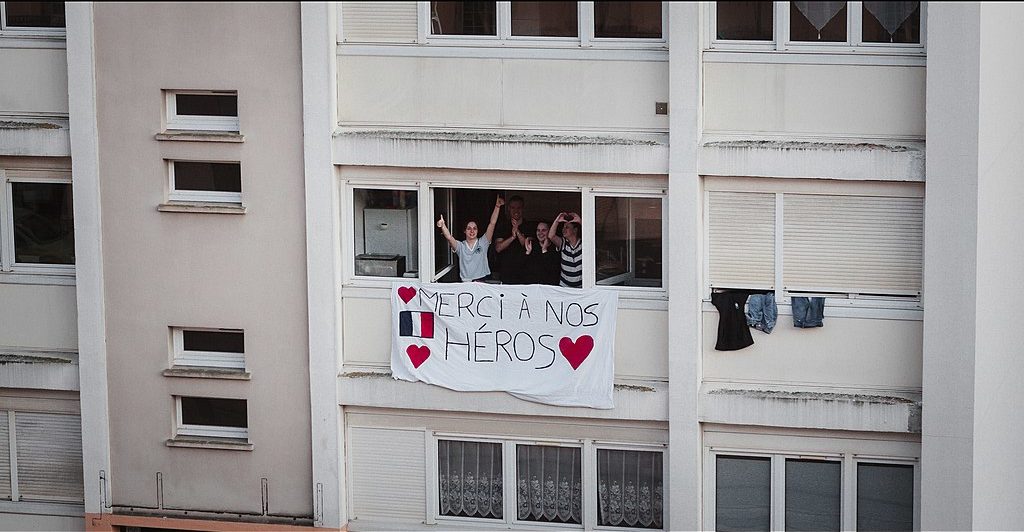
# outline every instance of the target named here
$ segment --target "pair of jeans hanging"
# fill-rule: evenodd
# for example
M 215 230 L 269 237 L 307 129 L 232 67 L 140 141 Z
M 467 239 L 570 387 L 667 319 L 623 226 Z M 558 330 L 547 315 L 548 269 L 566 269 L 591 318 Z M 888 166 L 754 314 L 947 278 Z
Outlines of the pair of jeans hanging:
M 792 297 L 791 300 L 794 326 L 798 328 L 811 328 L 823 326 L 823 315 L 825 298 L 821 297 Z
M 776 325 L 778 312 L 773 292 L 761 294 L 751 294 L 747 300 L 747 309 L 745 315 L 748 326 L 770 334 Z

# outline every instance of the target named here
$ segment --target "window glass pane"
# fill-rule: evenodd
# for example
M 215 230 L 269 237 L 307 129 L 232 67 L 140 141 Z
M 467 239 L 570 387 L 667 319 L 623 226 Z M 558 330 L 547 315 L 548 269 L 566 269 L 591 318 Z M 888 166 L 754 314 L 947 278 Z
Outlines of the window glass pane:
M 773 40 L 773 1 L 718 1 L 716 5 L 716 35 L 718 39 L 737 40 L 762 40 L 769 41 Z
M 859 463 L 857 469 L 857 529 L 862 531 L 885 530 L 892 531 L 913 529 L 914 479 L 913 465 Z
M 202 351 L 215 352 L 244 353 L 244 333 L 240 331 L 236 332 L 232 331 L 194 331 L 187 330 L 182 331 L 183 343 L 183 349 L 187 351 Z
M 517 445 L 517 519 L 527 521 L 581 524 L 581 487 L 582 483 L 581 448 L 527 445 Z
M 434 238 L 434 246 L 435 280 L 439 282 L 446 282 L 458 280 L 457 272 L 451 271 L 446 277 L 436 278 L 446 268 L 453 264 L 455 257 L 447 241 L 443 238 Z M 434 189 L 434 210 L 432 219 L 436 221 L 442 215 L 447 222 L 452 220 L 452 209 L 453 211 L 452 199 L 453 195 L 451 189 Z
M 785 476 L 785 530 L 827 531 L 840 529 L 841 496 L 841 462 L 787 459 Z
M 174 161 L 174 189 L 178 191 L 186 190 L 224 192 L 241 192 L 240 163 L 223 163 Z
M 717 456 L 716 463 L 716 529 L 724 531 L 733 530 L 770 530 L 770 487 L 771 465 L 770 458 L 729 456 Z
M 182 424 L 247 428 L 247 405 L 245 400 L 190 397 L 181 397 Z
M 595 229 L 598 284 L 609 285 L 658 287 L 662 286 L 662 202 L 660 198 L 631 198 L 597 197 L 595 208 Z
M 662 38 L 662 2 L 637 1 L 633 2 L 623 1 L 595 1 L 594 6 L 595 28 L 595 37 L 602 38 Z
M 212 95 L 190 94 L 176 94 L 175 99 L 176 114 L 181 115 L 220 116 L 227 116 L 231 117 L 238 116 L 237 105 L 237 95 Z
M 663 517 L 663 456 L 661 452 L 598 449 L 598 526 L 662 529 Z
M 354 200 L 354 215 L 355 269 L 357 275 L 388 277 L 414 276 L 418 268 L 418 242 L 417 193 L 412 191 L 373 189 L 356 189 L 353 194 Z
M 71 185 L 60 183 L 35 183 L 13 182 L 11 186 L 13 211 L 15 261 L 19 263 L 46 264 L 75 264 L 73 211 Z
M 511 2 L 511 35 L 518 36 L 576 37 L 578 33 L 578 13 L 577 2 L 550 1 L 552 2 Z
M 864 42 L 881 43 L 920 44 L 920 29 L 921 19 L 920 2 L 908 2 L 896 1 L 892 2 L 878 1 L 862 3 L 863 25 L 862 37 Z
M 491 443 L 448 440 L 438 440 L 439 514 L 445 516 L 469 517 L 495 519 L 503 519 L 502 447 L 499 443 Z
M 847 2 L 807 1 L 807 2 L 790 2 L 790 41 L 827 42 L 847 42 Z
M 496 1 L 432 1 L 430 14 L 431 20 L 431 35 L 471 35 L 496 36 Z
M 56 28 L 65 28 L 65 19 L 64 2 L 13 2 L 9 1 L 4 3 L 6 14 L 6 26 L 13 27 Z

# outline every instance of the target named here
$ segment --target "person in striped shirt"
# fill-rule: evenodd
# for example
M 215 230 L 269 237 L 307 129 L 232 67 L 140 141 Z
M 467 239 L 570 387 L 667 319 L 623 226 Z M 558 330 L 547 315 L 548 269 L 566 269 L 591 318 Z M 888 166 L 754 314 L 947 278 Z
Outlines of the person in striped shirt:
M 555 219 L 549 228 L 548 237 L 560 252 L 561 256 L 561 275 L 559 285 L 565 287 L 582 288 L 582 249 L 580 225 L 581 221 L 579 214 L 561 212 Z M 558 228 L 562 223 L 562 235 L 558 236 Z

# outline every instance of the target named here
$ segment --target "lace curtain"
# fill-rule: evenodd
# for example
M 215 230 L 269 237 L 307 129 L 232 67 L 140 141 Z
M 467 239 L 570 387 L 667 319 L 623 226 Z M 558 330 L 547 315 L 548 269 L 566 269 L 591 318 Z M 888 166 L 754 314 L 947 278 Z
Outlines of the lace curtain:
M 918 8 L 920 3 L 919 1 L 865 1 L 863 4 L 864 9 L 875 17 L 888 33 L 891 37 Z
M 501 519 L 503 507 L 501 445 L 496 443 L 438 440 L 438 466 L 440 515 Z
M 581 524 L 581 448 L 525 445 L 517 445 L 517 511 L 519 520 Z
M 662 453 L 657 452 L 614 450 L 599 449 L 598 454 L 598 487 L 599 525 L 641 528 L 662 528 L 663 516 L 663 478 Z

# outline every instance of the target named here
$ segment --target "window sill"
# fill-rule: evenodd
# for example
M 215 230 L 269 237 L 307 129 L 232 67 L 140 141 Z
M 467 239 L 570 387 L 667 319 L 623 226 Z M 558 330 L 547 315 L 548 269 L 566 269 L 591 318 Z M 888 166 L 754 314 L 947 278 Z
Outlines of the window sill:
M 251 380 L 251 373 L 241 369 L 194 367 L 173 366 L 173 367 L 166 369 L 161 373 L 166 377 L 183 378 L 200 378 L 211 379 L 234 380 Z
M 1 272 L 0 274 L 0 284 L 15 284 L 38 285 L 65 286 L 74 286 L 76 283 L 76 277 L 74 271 L 59 274 L 55 273 Z
M 161 212 L 190 213 L 223 214 L 246 214 L 246 206 L 242 204 L 202 202 L 170 201 L 157 206 L 157 210 Z
M 66 34 L 63 32 L 40 33 L 27 31 L 17 31 L 7 30 L 0 33 L 0 49 L 26 48 L 35 49 L 66 49 Z
M 243 143 L 245 139 L 244 135 L 234 132 L 203 131 L 184 130 L 180 131 L 165 131 L 155 135 L 155 139 L 159 141 L 205 142 L 238 143 Z
M 166 440 L 165 444 L 169 447 L 190 448 L 242 451 L 253 451 L 254 445 L 246 440 L 224 438 L 204 437 L 185 437 L 180 436 Z
M 845 51 L 821 49 L 805 50 L 755 50 L 738 47 L 734 48 L 714 48 L 703 51 L 703 63 L 755 63 L 788 64 L 843 65 L 888 66 L 925 66 L 927 58 L 925 52 L 888 51 L 884 50 L 856 51 Z
M 69 517 L 81 517 L 84 511 L 84 508 L 81 502 L 43 501 L 19 501 L 15 502 L 7 500 L 0 502 L 0 512 L 4 513 L 34 515 Z

